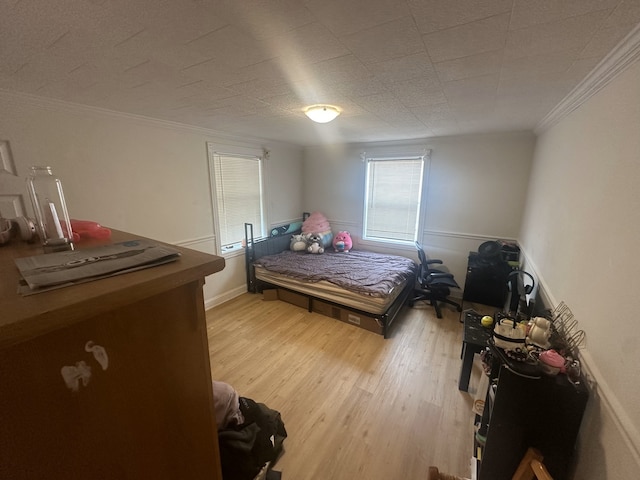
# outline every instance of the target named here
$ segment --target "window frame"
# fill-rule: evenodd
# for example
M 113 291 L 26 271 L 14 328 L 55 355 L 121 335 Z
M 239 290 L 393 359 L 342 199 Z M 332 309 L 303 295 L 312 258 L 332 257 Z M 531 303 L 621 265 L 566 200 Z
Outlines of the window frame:
M 226 258 L 244 255 L 244 238 L 227 246 L 222 244 L 222 232 L 218 204 L 216 169 L 216 158 L 225 157 L 244 159 L 254 159 L 258 162 L 260 190 L 260 207 L 261 225 L 257 226 L 254 223 L 254 230 L 257 234 L 255 239 L 267 237 L 268 231 L 267 207 L 268 203 L 266 196 L 265 181 L 266 161 L 268 157 L 268 150 L 259 148 L 217 144 L 207 142 L 207 148 L 212 216 L 215 238 L 215 246 L 217 254 Z
M 364 174 L 363 203 L 362 242 L 364 243 L 390 245 L 401 247 L 408 247 L 415 248 L 415 241 L 421 239 L 421 233 L 424 229 L 424 223 L 426 208 L 427 188 L 429 175 L 431 150 L 416 151 L 414 148 L 408 151 L 402 151 L 399 149 L 380 152 L 373 152 L 369 154 L 363 153 L 361 156 L 365 165 Z M 370 177 L 370 166 L 372 162 L 379 161 L 400 161 L 402 160 L 418 160 L 422 161 L 422 172 L 419 187 L 419 192 L 417 196 L 418 206 L 416 214 L 416 223 L 413 240 L 405 240 L 373 236 L 367 235 L 368 228 Z

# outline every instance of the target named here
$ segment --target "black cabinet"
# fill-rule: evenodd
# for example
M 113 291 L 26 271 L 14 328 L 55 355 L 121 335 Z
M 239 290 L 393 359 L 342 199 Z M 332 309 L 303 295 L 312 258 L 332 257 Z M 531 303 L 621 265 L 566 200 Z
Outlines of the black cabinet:
M 544 463 L 555 480 L 568 479 L 578 433 L 588 398 L 588 391 L 584 383 L 575 385 L 569 382 L 566 375 L 548 376 L 543 374 L 536 378 L 527 372 L 519 373 L 516 365 L 506 363 L 498 354 L 490 373 L 494 380 L 490 386 L 479 430 L 487 437 L 482 449 L 478 480 L 491 480 L 511 478 L 528 447 L 536 447 L 544 456 Z
M 505 306 L 508 293 L 508 276 L 512 269 L 507 261 L 489 261 L 484 259 L 476 252 L 469 252 L 467 271 L 462 300 L 501 308 Z

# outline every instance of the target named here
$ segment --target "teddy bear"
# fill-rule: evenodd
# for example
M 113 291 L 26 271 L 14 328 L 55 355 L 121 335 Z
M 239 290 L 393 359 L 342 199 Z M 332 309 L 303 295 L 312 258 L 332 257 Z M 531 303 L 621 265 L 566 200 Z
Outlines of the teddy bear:
M 291 237 L 290 246 L 290 250 L 295 252 L 300 251 L 306 251 L 307 247 L 307 240 L 305 236 L 301 234 L 293 234 Z
M 323 248 L 327 248 L 331 246 L 333 237 L 330 224 L 325 215 L 317 211 L 311 213 L 304 221 L 302 225 L 302 233 L 308 235 L 312 233 L 319 235 L 321 239 L 320 244 Z
M 349 252 L 352 248 L 352 240 L 349 231 L 339 231 L 335 236 L 333 240 L 333 247 L 336 252 Z
M 307 252 L 314 254 L 320 254 L 324 253 L 324 249 L 322 245 L 322 236 L 316 233 L 310 233 L 307 237 Z

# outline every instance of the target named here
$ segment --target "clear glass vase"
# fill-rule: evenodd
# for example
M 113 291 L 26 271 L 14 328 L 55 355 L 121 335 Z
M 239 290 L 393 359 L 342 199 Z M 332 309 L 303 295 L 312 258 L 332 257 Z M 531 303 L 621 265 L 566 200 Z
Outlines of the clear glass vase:
M 46 252 L 73 249 L 73 235 L 69 215 L 67 209 L 61 182 L 53 173 L 50 166 L 32 166 L 27 181 L 27 187 L 33 206 L 38 234 Z

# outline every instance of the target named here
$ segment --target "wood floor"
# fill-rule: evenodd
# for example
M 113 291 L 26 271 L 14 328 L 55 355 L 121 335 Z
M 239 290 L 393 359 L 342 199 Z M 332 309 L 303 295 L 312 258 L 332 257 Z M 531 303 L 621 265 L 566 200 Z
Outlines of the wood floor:
M 426 305 L 404 310 L 394 325 L 390 339 L 280 301 L 264 301 L 261 294 L 245 294 L 206 312 L 213 379 L 230 383 L 240 394 L 281 412 L 288 434 L 284 453 L 274 469 L 281 471 L 283 480 L 329 479 L 334 480 L 403 480 L 426 479 L 429 465 L 437 466 L 441 472 L 469 477 L 473 430 L 472 395 L 458 391 L 462 326 L 457 312 L 445 308 L 443 319 L 437 319 L 432 308 Z

